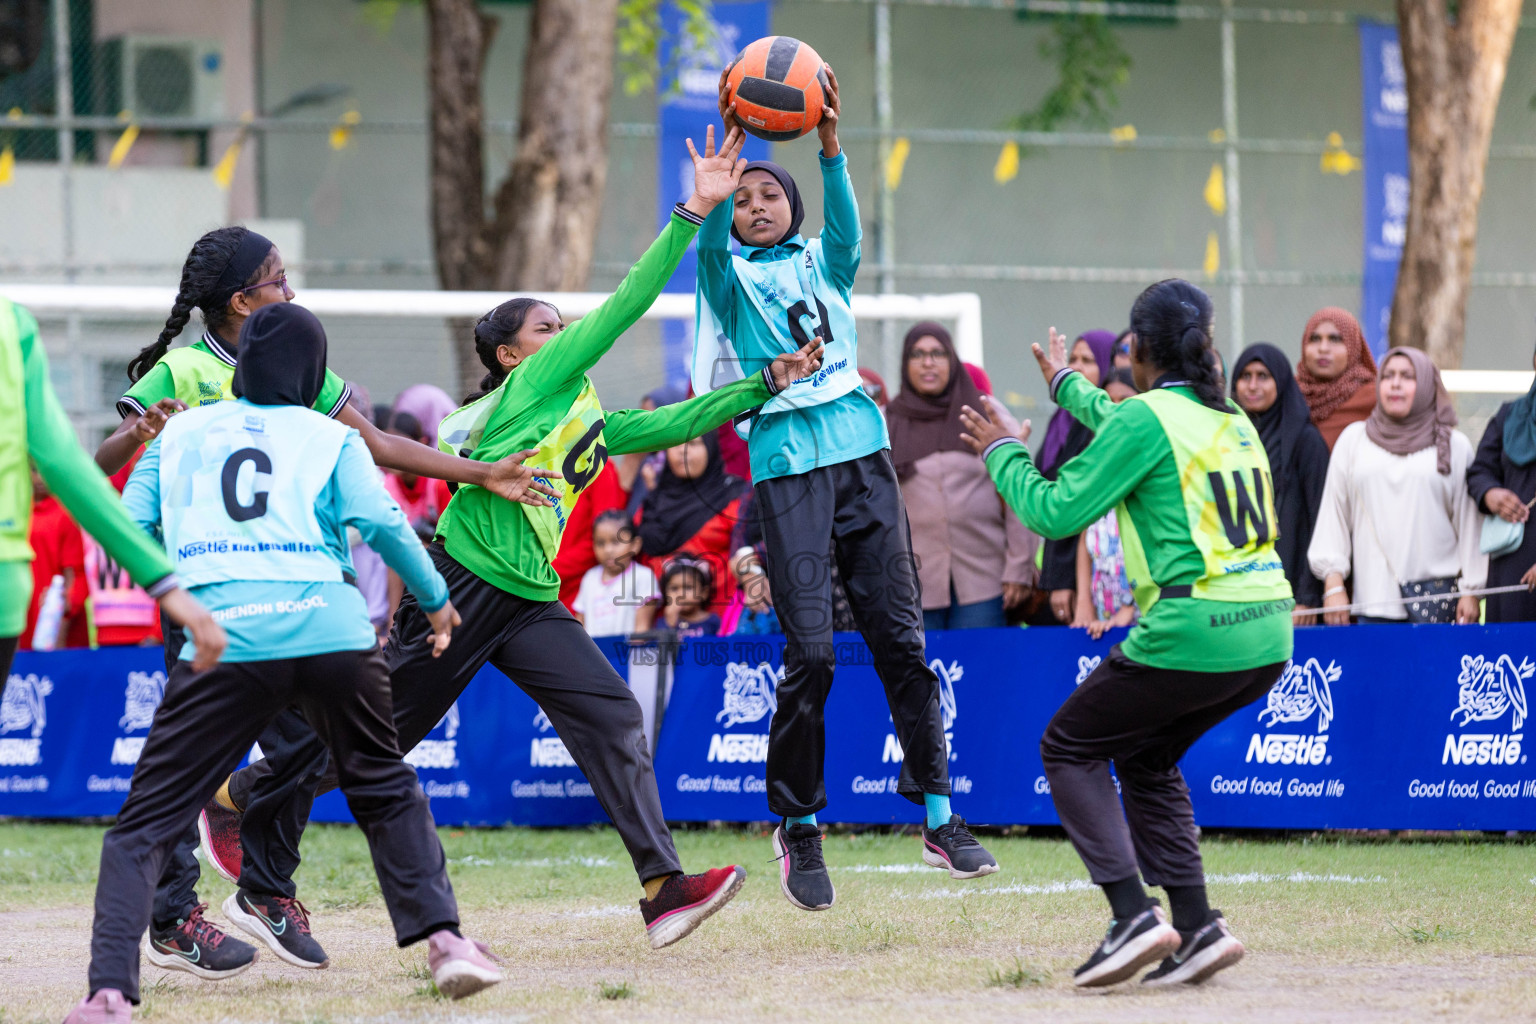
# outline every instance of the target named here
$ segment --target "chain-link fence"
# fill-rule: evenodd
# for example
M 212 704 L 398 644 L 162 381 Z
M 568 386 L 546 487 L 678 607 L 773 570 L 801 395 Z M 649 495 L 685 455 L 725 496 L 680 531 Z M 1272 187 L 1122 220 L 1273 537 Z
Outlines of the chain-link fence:
M 1306 315 L 1326 303 L 1357 307 L 1361 253 L 1359 18 L 1392 19 L 1389 0 L 1359 0 L 1347 9 L 1319 0 L 1169 6 L 968 0 L 788 0 L 773 9 L 773 30 L 807 39 L 837 68 L 844 93 L 843 133 L 867 234 L 859 290 L 910 293 L 974 291 L 983 296 L 987 364 L 1001 396 L 1026 415 L 1047 409 L 1026 348 L 1052 324 L 1068 332 L 1122 326 L 1132 297 L 1148 282 L 1174 274 L 1205 282 L 1216 300 L 1222 345 L 1269 339 L 1296 353 Z M 0 280 L 174 284 L 190 240 L 219 222 L 248 221 L 277 241 L 302 287 L 433 288 L 426 116 L 426 30 L 422 5 L 365 0 L 0 0 Z M 1465 365 L 1509 369 L 1526 365 L 1536 317 L 1536 285 L 1526 241 L 1536 183 L 1536 33 L 1518 33 L 1490 160 Z M 1108 124 L 1045 134 L 1007 128 L 1057 80 L 1058 68 L 1037 53 L 1054 15 L 1083 9 L 1105 13 L 1133 65 Z M 607 195 L 590 289 L 611 288 L 654 234 L 658 218 L 655 96 L 619 93 L 613 99 Z M 333 364 L 385 400 L 416 379 L 455 389 L 457 353 L 446 331 L 352 317 L 330 322 Z M 128 323 L 48 321 L 45 334 L 73 413 L 107 422 L 126 362 L 159 328 L 148 318 Z M 513 155 L 528 4 L 486 3 L 497 25 L 485 67 L 487 179 L 500 181 Z M 603 364 L 615 403 L 633 401 L 666 376 L 658 331 L 642 325 Z M 821 195 L 813 145 L 776 146 L 815 211 Z M 895 325 L 866 332 L 861 358 L 893 379 Z M 1219 212 L 1206 198 L 1217 167 L 1231 201 Z

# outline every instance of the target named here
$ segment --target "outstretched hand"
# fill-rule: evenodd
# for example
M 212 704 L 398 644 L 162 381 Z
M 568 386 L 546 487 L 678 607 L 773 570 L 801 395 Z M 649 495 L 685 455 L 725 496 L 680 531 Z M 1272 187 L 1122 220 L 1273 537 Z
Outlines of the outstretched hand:
M 555 490 L 550 481 L 563 479 L 562 473 L 525 466 L 523 462 L 537 453 L 537 449 L 529 449 L 509 455 L 489 465 L 489 475 L 484 485 L 486 489 L 510 501 L 533 505 L 556 505 L 561 496 L 559 491 Z
M 816 336 L 794 353 L 782 354 L 775 358 L 770 365 L 770 373 L 778 390 L 782 391 L 797 381 L 814 374 L 821 368 L 825 351 L 821 336 Z
M 1032 350 L 1047 385 L 1053 381 L 1057 373 L 1067 365 L 1067 344 L 1065 336 L 1057 332 L 1053 325 L 1049 331 L 1049 351 L 1044 351 L 1038 343 L 1032 344 Z
M 739 127 L 732 126 L 727 131 L 717 153 L 715 149 L 714 126 L 710 125 L 707 129 L 703 156 L 697 151 L 691 138 L 685 140 L 694 166 L 694 191 L 686 206 L 693 212 L 702 216 L 708 214 L 717 204 L 730 198 L 734 193 L 748 162 L 739 157 L 746 137 Z
M 981 395 L 982 410 L 977 410 L 968 405 L 962 407 L 960 418 L 965 431 L 959 437 L 977 455 L 982 455 L 990 445 L 1005 438 L 1013 438 L 1023 442 L 1030 436 L 1030 424 L 1027 420 L 1020 424 L 1000 402 L 988 395 Z

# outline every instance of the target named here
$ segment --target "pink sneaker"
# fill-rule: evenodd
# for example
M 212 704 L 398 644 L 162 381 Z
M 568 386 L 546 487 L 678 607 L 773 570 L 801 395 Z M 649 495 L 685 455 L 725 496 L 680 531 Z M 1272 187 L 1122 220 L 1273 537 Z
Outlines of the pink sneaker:
M 119 990 L 113 989 L 101 989 L 88 998 L 82 1000 L 64 1020 L 64 1024 L 130 1024 L 132 1017 L 132 1007 Z
M 440 930 L 429 937 L 428 961 L 434 982 L 440 992 L 455 1000 L 464 998 L 503 980 L 503 975 L 491 958 L 488 947 L 469 939 L 457 936 L 446 930 Z

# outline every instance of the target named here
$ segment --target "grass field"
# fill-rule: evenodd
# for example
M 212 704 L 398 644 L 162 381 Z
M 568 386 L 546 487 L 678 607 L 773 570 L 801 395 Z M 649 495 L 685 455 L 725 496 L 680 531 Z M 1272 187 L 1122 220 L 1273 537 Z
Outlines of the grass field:
M 1205 846 L 1212 898 L 1250 950 L 1244 962 L 1203 988 L 1141 993 L 1133 983 L 1090 994 L 1073 991 L 1069 977 L 1105 927 L 1108 909 L 1068 845 L 1059 839 L 985 837 L 1003 870 L 987 879 L 961 883 L 920 865 L 918 839 L 892 834 L 836 835 L 826 845 L 839 900 L 832 910 L 812 915 L 790 907 L 778 890 L 765 834 L 732 830 L 679 832 L 678 847 L 689 870 L 730 862 L 746 865 L 750 878 L 735 901 L 680 944 L 658 952 L 648 949 L 636 905 L 640 888 L 613 831 L 442 830 L 466 931 L 490 942 L 509 962 L 507 982 L 461 1004 L 442 1001 L 427 980 L 424 949 L 396 950 L 360 834 L 351 828 L 315 826 L 306 837 L 298 888 L 333 963 L 327 971 L 300 971 L 269 957 L 238 978 L 214 985 L 145 965 L 142 1020 L 158 1022 L 277 1022 L 705 1019 L 738 1022 L 793 1016 L 850 1021 L 1045 1019 L 1064 1022 L 1536 1020 L 1536 844 L 1515 840 L 1208 837 Z M 0 823 L 0 1022 L 58 1021 L 84 991 L 92 895 L 102 830 L 92 826 Z M 201 893 L 215 917 L 231 887 L 207 871 Z

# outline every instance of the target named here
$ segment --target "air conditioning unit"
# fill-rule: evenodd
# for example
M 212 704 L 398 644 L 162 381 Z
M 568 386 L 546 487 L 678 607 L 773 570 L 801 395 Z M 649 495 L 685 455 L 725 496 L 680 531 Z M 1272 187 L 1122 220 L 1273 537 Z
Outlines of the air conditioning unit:
M 98 110 L 105 115 L 127 110 L 138 118 L 182 118 L 216 120 L 224 118 L 223 56 L 219 42 L 207 39 L 134 35 L 111 38 L 100 43 L 100 60 L 102 101 Z

